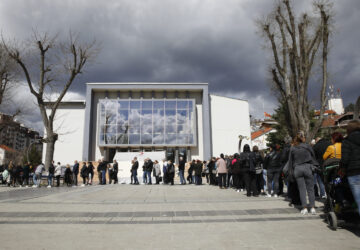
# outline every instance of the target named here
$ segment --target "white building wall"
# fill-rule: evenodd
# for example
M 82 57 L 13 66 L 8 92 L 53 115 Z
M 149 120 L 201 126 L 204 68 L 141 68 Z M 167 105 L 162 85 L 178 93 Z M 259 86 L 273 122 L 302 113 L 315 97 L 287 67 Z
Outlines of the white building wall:
M 344 113 L 343 101 L 342 98 L 331 98 L 333 99 L 329 99 L 328 103 L 329 109 L 334 111 L 339 115 Z
M 55 116 L 54 125 L 54 130 L 58 135 L 58 139 L 55 144 L 54 161 L 57 162 L 61 162 L 62 165 L 69 164 L 73 164 L 74 160 L 81 160 L 82 156 L 83 142 L 84 120 L 85 114 L 85 109 L 78 104 L 73 105 L 67 105 L 58 109 Z M 46 144 L 44 142 L 43 149 L 43 161 L 45 161 L 46 148 Z M 44 132 L 45 137 L 47 132 Z
M 239 135 L 245 136 L 247 138 L 242 141 L 241 151 L 244 144 L 249 144 L 251 147 L 251 132 L 250 125 L 249 106 L 247 101 L 218 96 L 214 95 L 210 95 L 211 119 L 212 141 L 212 150 L 213 156 L 218 156 L 222 153 L 227 154 L 233 154 L 238 152 L 239 144 Z
M 197 104 L 196 107 L 196 113 L 197 119 L 196 117 L 197 122 L 196 127 L 197 125 L 197 147 L 191 147 L 191 159 L 195 159 L 206 160 L 208 159 L 203 159 L 204 155 L 203 138 L 203 123 L 202 106 L 201 104 Z

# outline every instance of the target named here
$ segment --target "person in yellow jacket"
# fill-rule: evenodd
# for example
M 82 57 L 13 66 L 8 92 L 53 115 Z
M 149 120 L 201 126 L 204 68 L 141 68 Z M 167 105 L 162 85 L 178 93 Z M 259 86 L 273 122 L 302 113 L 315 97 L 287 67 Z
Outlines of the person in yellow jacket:
M 341 150 L 343 138 L 342 134 L 338 132 L 334 132 L 331 136 L 332 145 L 328 146 L 328 147 L 323 156 L 324 161 L 328 159 L 335 158 L 341 159 Z M 342 187 L 341 186 L 337 186 L 336 188 L 335 186 L 335 201 L 336 199 L 335 210 L 336 212 L 340 212 L 342 207 L 346 206 L 347 202 L 344 196 L 344 191 Z
M 342 134 L 338 132 L 334 132 L 331 136 L 332 145 L 328 146 L 323 156 L 323 159 L 326 160 L 332 158 L 336 158 L 341 159 L 341 147 L 343 139 L 343 135 Z

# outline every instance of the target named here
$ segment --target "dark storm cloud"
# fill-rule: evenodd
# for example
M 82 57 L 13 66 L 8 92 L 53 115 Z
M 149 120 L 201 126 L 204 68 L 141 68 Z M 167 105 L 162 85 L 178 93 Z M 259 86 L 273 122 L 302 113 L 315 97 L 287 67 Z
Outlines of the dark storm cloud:
M 127 81 L 164 82 L 210 82 L 210 92 L 249 100 L 251 112 L 256 116 L 261 116 L 263 111 L 271 112 L 276 105 L 276 100 L 269 89 L 269 81 L 268 66 L 271 59 L 270 52 L 262 49 L 264 42 L 257 33 L 255 19 L 264 15 L 272 8 L 274 1 L 267 0 L 185 1 L 156 0 L 144 1 L 125 0 L 121 1 L 51 1 L 5 0 L 0 3 L 0 18 L 2 31 L 6 36 L 19 38 L 28 37 L 34 26 L 40 31 L 58 32 L 65 37 L 69 29 L 80 33 L 83 40 L 96 38 L 101 44 L 102 49 L 95 64 L 88 67 L 86 73 L 77 80 L 70 91 L 84 95 L 85 82 L 123 82 Z M 336 25 L 329 64 L 330 78 L 335 87 L 341 89 L 346 103 L 353 101 L 358 93 L 358 83 L 360 68 L 359 32 L 357 30 L 360 1 L 354 0 L 335 1 L 334 8 L 336 15 Z M 295 6 L 300 11 L 312 11 L 311 0 L 295 1 Z M 310 97 L 316 102 L 317 93 Z

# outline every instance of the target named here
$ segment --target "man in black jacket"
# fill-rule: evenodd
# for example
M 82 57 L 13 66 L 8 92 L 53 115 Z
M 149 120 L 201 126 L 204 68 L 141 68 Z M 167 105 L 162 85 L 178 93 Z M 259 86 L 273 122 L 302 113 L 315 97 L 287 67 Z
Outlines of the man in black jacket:
M 54 162 L 53 160 L 49 167 L 48 176 L 48 186 L 46 187 L 51 188 L 52 186 L 52 184 L 54 176 L 55 170 Z
M 272 193 L 276 198 L 278 196 L 279 182 L 279 178 L 281 170 L 281 165 L 280 158 L 281 156 L 279 150 L 279 146 L 277 145 L 271 145 L 270 148 L 270 152 L 265 158 L 264 163 L 265 167 L 267 170 L 267 184 L 268 192 L 267 197 L 271 197 Z
M 153 161 L 152 163 L 151 159 L 147 158 L 145 165 L 145 169 L 147 178 L 147 183 L 148 185 L 152 185 L 151 172 L 152 174 L 153 166 Z
M 134 185 L 139 185 L 139 182 L 137 176 L 137 172 L 139 164 L 137 160 L 137 156 L 136 158 L 135 156 L 132 162 L 131 173 L 132 178 L 131 176 L 131 183 L 136 184 Z
M 313 147 L 313 150 L 315 154 L 315 157 L 318 163 L 322 166 L 324 161 L 323 158 L 323 156 L 326 150 L 331 144 L 330 140 L 329 140 L 319 137 L 315 139 L 316 143 Z M 314 178 L 315 192 L 315 196 L 319 196 L 318 189 L 321 189 L 320 190 L 320 195 L 322 198 L 326 198 L 325 189 L 324 185 L 322 181 L 322 176 L 320 175 L 321 174 L 315 173 Z M 317 186 L 318 183 L 319 188 Z
M 73 167 L 72 174 L 73 172 L 73 185 L 76 186 L 77 186 L 78 182 L 78 181 L 77 177 L 78 179 L 79 169 L 79 164 L 77 160 L 75 160 Z

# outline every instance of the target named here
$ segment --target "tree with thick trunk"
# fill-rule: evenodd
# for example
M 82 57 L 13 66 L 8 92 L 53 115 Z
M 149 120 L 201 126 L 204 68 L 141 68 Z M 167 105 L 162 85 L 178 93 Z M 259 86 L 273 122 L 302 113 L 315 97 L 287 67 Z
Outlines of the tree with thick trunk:
M 51 37 L 46 33 L 40 35 L 35 32 L 31 42 L 32 47 L 27 47 L 27 49 L 20 49 L 19 46 L 8 44 L 3 40 L 3 45 L 6 49 L 10 57 L 17 63 L 24 75 L 27 84 L 32 95 L 35 96 L 43 122 L 45 130 L 45 137 L 43 141 L 46 145 L 45 166 L 48 169 L 53 159 L 55 147 L 55 143 L 58 139 L 58 135 L 54 129 L 54 121 L 57 110 L 62 100 L 77 76 L 82 73 L 85 65 L 96 53 L 95 41 L 88 44 L 80 42 L 70 33 L 68 42 L 64 43 L 57 42 L 57 37 Z M 51 98 L 50 102 L 46 102 L 50 94 Z M 31 61 L 27 60 L 31 57 Z M 49 111 L 47 114 L 47 108 Z
M 264 21 L 260 21 L 260 25 L 263 35 L 269 43 L 271 47 L 274 63 L 271 69 L 272 80 L 279 98 L 279 102 L 286 104 L 288 129 L 289 134 L 294 138 L 299 131 L 304 131 L 308 141 L 312 139 L 321 126 L 326 105 L 327 73 L 327 66 L 329 31 L 331 15 L 330 13 L 331 5 L 322 1 L 313 2 L 317 15 L 311 16 L 305 13 L 300 18 L 296 18 L 290 0 L 281 0 L 274 10 Z M 310 105 L 308 99 L 308 86 L 312 76 L 313 76 L 314 66 L 320 50 L 322 50 L 321 59 L 320 57 L 322 76 L 320 95 L 320 117 L 312 128 L 310 125 L 311 121 Z

